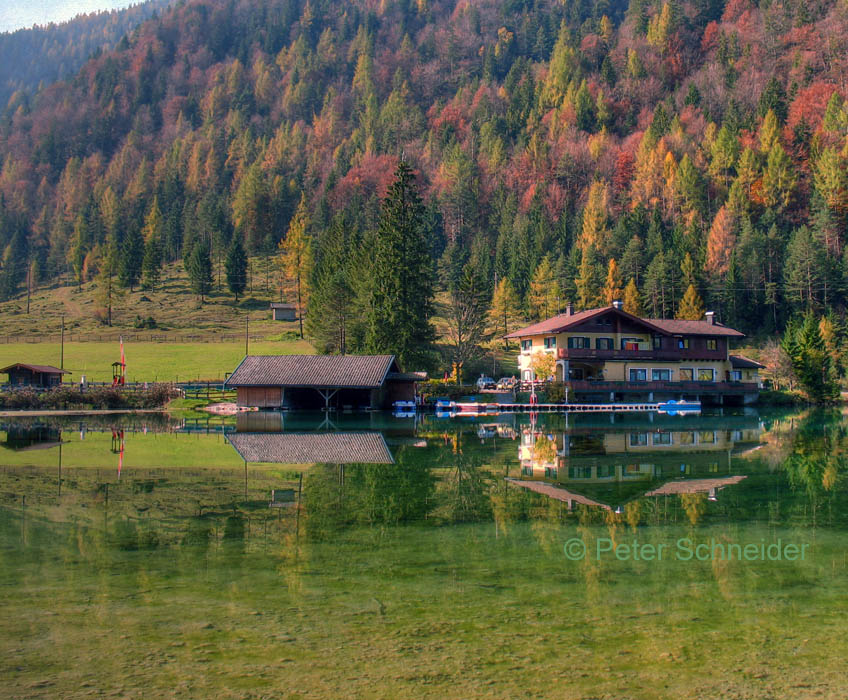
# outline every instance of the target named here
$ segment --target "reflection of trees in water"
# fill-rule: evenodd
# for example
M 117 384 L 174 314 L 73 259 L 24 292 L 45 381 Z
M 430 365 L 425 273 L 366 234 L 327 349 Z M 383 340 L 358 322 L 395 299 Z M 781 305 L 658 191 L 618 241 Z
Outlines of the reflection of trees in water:
M 683 493 L 679 494 L 680 502 L 683 509 L 691 525 L 697 525 L 706 511 L 707 507 L 707 497 L 705 493 L 699 492 L 697 493 Z
M 396 464 L 375 464 L 317 465 L 306 473 L 304 480 L 303 498 L 304 530 L 311 540 L 329 539 L 335 533 L 347 527 L 357 525 L 395 524 L 419 520 L 426 517 L 431 507 L 431 498 L 434 488 L 434 479 L 427 461 L 408 458 L 408 451 L 401 448 L 396 455 Z

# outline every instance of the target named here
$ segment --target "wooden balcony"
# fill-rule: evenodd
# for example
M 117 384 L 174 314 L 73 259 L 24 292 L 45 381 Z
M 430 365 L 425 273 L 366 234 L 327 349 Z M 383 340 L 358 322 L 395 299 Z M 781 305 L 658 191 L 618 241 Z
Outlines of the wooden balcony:
M 674 361 L 672 362 L 707 360 L 723 361 L 727 359 L 726 352 L 722 349 L 712 350 L 702 349 L 620 350 L 603 350 L 588 348 L 557 348 L 557 358 L 561 360 L 584 361 L 632 361 L 655 362 Z
M 648 381 L 642 382 L 620 381 L 570 380 L 565 383 L 571 392 L 599 393 L 604 392 L 639 393 L 657 392 L 672 393 L 680 393 L 688 395 L 709 394 L 717 394 L 740 395 L 759 392 L 758 384 L 754 382 L 714 382 L 684 381 L 680 382 L 668 381 Z

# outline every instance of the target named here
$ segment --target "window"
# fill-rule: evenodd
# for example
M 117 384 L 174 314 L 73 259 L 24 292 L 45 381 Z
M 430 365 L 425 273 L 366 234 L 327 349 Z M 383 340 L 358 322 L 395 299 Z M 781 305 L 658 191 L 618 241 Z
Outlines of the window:
M 602 326 L 612 326 L 612 320 L 611 316 L 603 316 L 596 321 L 596 324 Z
M 647 369 L 630 369 L 629 372 L 630 382 L 642 382 L 647 381 Z
M 532 340 L 528 339 L 526 340 L 522 340 L 521 343 L 521 347 L 522 351 L 530 351 L 532 348 Z
M 630 446 L 644 446 L 648 444 L 648 437 L 647 433 L 630 433 L 629 438 L 629 442 Z
M 583 349 L 591 347 L 590 338 L 573 336 L 568 338 L 568 348 L 573 349 Z
M 601 350 L 613 350 L 613 339 L 608 337 L 600 337 L 596 339 L 596 349 Z
M 714 444 L 716 441 L 716 436 L 715 432 L 711 431 L 700 431 L 698 434 L 698 442 L 701 444 Z
M 663 432 L 652 434 L 652 445 L 658 445 L 663 446 L 672 444 L 672 433 Z
M 661 349 L 662 345 L 662 337 L 656 335 L 652 337 L 653 347 L 653 349 L 657 350 Z
M 544 345 L 545 349 L 549 349 L 556 348 L 556 337 L 545 337 L 544 340 Z
M 698 368 L 698 381 L 703 382 L 714 382 L 714 370 L 711 368 Z
M 695 445 L 695 432 L 680 432 L 678 438 L 679 444 L 684 445 Z
M 524 475 L 531 476 L 533 475 L 533 470 L 532 466 L 526 466 L 522 467 L 522 472 Z
M 557 468 L 553 468 L 547 467 L 545 469 L 545 477 L 548 478 L 556 479 L 557 477 Z
M 717 340 L 713 338 L 711 338 L 706 340 L 706 346 L 708 350 L 716 350 L 717 348 Z
M 679 373 L 680 381 L 692 381 L 694 377 L 694 373 L 692 368 L 680 368 Z
M 689 349 L 690 346 L 688 338 L 682 338 L 678 339 L 678 349 Z
M 639 346 L 641 339 L 637 338 L 621 338 L 621 350 L 630 350 L 635 351 L 640 349 Z
M 671 381 L 671 369 L 652 369 L 652 381 Z
M 730 381 L 736 382 L 740 382 L 742 379 L 742 372 L 738 370 L 734 370 L 729 372 L 729 377 Z

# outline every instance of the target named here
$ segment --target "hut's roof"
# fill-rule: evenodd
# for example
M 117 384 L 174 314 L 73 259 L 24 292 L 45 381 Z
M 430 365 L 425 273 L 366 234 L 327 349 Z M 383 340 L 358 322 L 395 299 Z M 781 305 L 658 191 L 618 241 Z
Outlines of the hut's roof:
M 314 387 L 329 388 L 381 388 L 390 371 L 400 372 L 393 355 L 277 355 L 272 356 L 246 356 L 225 383 L 228 387 L 254 386 Z
M 26 363 L 16 363 L 0 369 L 0 373 L 5 373 L 22 368 L 37 373 L 62 374 L 71 374 L 68 370 L 61 369 L 53 366 L 43 365 L 38 365 Z

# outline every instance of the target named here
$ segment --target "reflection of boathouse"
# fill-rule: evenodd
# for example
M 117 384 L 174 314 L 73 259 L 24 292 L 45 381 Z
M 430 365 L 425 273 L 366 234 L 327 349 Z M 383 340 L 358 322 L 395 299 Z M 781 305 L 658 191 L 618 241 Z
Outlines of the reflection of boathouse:
M 402 373 L 393 355 L 339 355 L 329 356 L 277 355 L 273 356 L 246 356 L 225 383 L 227 388 L 236 388 L 238 406 L 278 409 L 283 408 L 296 410 L 343 409 L 361 410 L 390 408 L 394 401 L 415 399 L 417 382 L 426 379 L 426 374 L 418 372 Z
M 304 464 L 322 463 L 341 464 L 366 463 L 391 464 L 394 460 L 380 432 L 291 433 L 236 433 L 228 436 L 228 440 L 244 461 L 254 463 Z
M 24 426 L 13 424 L 5 427 L 6 439 L 0 442 L 0 446 L 15 451 L 22 451 L 48 449 L 62 445 L 61 432 L 59 428 L 36 424 Z

